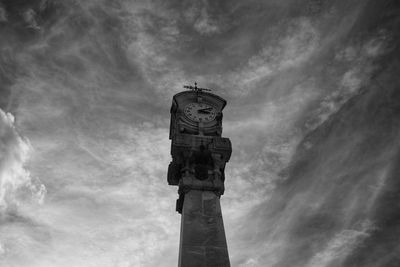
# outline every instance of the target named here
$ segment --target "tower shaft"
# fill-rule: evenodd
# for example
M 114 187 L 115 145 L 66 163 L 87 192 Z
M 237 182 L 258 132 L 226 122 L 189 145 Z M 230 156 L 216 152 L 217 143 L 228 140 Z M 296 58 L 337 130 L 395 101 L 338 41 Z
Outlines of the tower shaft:
M 221 210 L 220 203 L 220 198 L 214 192 L 197 190 L 191 190 L 185 194 L 185 200 L 183 204 L 181 223 L 181 235 L 179 255 L 179 267 L 229 267 L 230 265 L 226 240 Z

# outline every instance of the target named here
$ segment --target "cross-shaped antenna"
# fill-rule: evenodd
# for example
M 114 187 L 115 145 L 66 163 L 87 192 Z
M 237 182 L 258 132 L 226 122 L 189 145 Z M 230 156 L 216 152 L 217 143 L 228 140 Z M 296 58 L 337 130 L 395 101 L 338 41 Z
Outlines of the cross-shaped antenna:
M 189 86 L 187 85 L 185 85 L 182 87 L 196 92 L 207 91 L 211 91 L 211 89 L 205 88 L 201 88 L 197 87 L 197 82 L 195 82 L 195 86 L 194 87 L 189 85 Z

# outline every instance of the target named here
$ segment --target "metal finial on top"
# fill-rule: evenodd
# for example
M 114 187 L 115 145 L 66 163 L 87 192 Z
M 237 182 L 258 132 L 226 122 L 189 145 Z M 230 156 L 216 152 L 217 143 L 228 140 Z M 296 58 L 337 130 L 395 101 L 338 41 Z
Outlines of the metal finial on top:
M 211 89 L 205 88 L 203 88 L 197 87 L 197 82 L 195 82 L 195 86 L 188 85 L 184 85 L 183 88 L 191 90 L 196 92 L 207 91 L 211 91 Z

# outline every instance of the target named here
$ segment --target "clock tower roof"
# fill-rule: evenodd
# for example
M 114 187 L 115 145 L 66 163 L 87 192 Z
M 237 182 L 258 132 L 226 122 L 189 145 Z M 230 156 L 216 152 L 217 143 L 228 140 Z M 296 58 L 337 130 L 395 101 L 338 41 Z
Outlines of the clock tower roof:
M 225 107 L 226 103 L 226 100 L 219 96 L 208 92 L 200 91 L 185 91 L 178 93 L 173 96 L 173 102 L 179 106 L 181 106 L 188 102 L 198 102 L 199 97 L 203 102 L 213 104 L 217 106 L 221 110 Z

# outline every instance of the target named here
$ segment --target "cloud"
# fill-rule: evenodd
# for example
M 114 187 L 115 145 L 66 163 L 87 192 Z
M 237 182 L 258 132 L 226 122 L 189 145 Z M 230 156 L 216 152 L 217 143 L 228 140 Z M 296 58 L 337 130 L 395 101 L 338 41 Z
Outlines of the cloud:
M 33 193 L 38 202 L 43 201 L 44 193 L 47 189 L 47 200 L 39 207 L 28 203 L 19 209 L 19 213 L 32 220 L 20 227 L 13 227 L 12 222 L 8 223 L 8 234 L 3 234 L 2 246 L 7 256 L 7 262 L 21 266 L 43 266 L 50 262 L 59 266 L 160 266 L 166 263 L 173 264 L 177 261 L 175 248 L 171 254 L 170 243 L 179 244 L 179 216 L 175 211 L 176 188 L 168 188 L 166 180 L 166 171 L 170 159 L 167 122 L 169 118 L 152 110 L 153 100 L 147 87 L 140 89 L 137 81 L 120 73 L 129 73 L 130 64 L 122 66 L 126 58 L 123 41 L 127 38 L 122 31 L 119 41 L 104 39 L 102 24 L 118 26 L 118 20 L 107 21 L 107 15 L 119 9 L 109 9 L 94 5 L 103 17 L 97 15 L 88 2 L 72 11 L 68 8 L 61 12 L 61 17 L 34 42 L 24 47 L 16 56 L 17 63 L 23 74 L 19 75 L 12 86 L 13 91 L 18 93 L 18 125 L 36 149 L 27 149 L 32 156 L 29 162 L 30 172 L 44 181 L 46 188 L 39 183 Z M 18 139 L 15 131 L 14 151 L 29 145 L 25 139 Z M 33 180 L 26 170 L 18 188 L 26 188 L 21 183 Z M 17 167 L 12 170 L 15 175 L 20 170 L 28 156 L 21 158 Z M 162 30 L 169 36 L 173 36 L 173 26 Z M 35 233 L 36 223 L 44 232 Z M 19 235 L 27 242 L 19 242 L 15 238 Z M 158 258 L 159 253 L 163 254 L 163 260 Z M 4 115 L 10 125 L 12 120 Z M 47 253 L 39 253 L 44 248 Z M 32 251 L 26 247 L 37 248 Z M 116 58 L 117 53 L 122 59 Z M 141 111 L 138 107 L 145 106 Z
M 56 177 L 49 177 L 45 173 L 43 179 L 57 183 L 56 187 L 51 186 L 47 202 L 35 209 L 23 208 L 23 214 L 43 224 L 44 232 L 37 237 L 32 232 L 18 228 L 10 229 L 4 240 L 5 253 L 13 252 L 19 254 L 19 259 L 8 255 L 8 261 L 23 266 L 41 266 L 50 262 L 58 266 L 117 266 L 159 266 L 163 264 L 171 266 L 176 263 L 176 246 L 171 250 L 171 244 L 179 244 L 179 215 L 175 211 L 174 206 L 177 195 L 176 188 L 168 187 L 166 181 L 166 168 L 170 159 L 167 128 L 159 128 L 150 123 L 137 126 L 130 126 L 118 123 L 109 125 L 110 121 L 102 121 L 107 126 L 103 128 L 90 128 L 80 133 L 77 150 L 73 150 L 70 165 L 57 164 L 67 160 L 67 154 L 53 154 L 51 164 L 58 165 L 59 173 Z M 39 251 L 23 250 L 25 246 L 45 247 L 47 252 L 32 259 Z M 26 240 L 26 246 L 13 241 L 17 233 Z M 36 151 L 35 162 L 47 162 L 48 158 L 41 159 L 44 155 Z M 42 234 L 51 236 L 51 242 L 43 240 Z M 108 132 L 108 126 L 117 128 L 115 132 Z M 99 138 L 92 134 L 92 130 L 100 132 Z M 87 158 L 85 154 L 88 150 L 93 157 Z M 51 147 L 58 150 L 64 147 Z M 97 173 L 97 167 L 103 170 Z M 78 165 L 83 161 L 84 166 Z M 80 150 L 84 146 L 84 151 Z M 80 248 L 84 245 L 85 249 Z
M 257 53 L 243 59 L 241 64 L 228 73 L 197 74 L 185 69 L 186 65 L 196 65 L 196 57 L 192 51 L 187 51 L 196 43 L 196 38 L 189 36 L 182 26 L 180 20 L 174 17 L 179 15 L 168 9 L 156 8 L 137 9 L 132 6 L 130 16 L 135 16 L 135 19 L 130 19 L 130 27 L 136 34 L 128 49 L 132 62 L 139 66 L 146 81 L 162 94 L 169 93 L 175 93 L 185 82 L 194 80 L 223 85 L 224 89 L 229 87 L 228 93 L 236 97 L 248 95 L 255 88 L 283 72 L 307 62 L 318 49 L 320 42 L 320 34 L 310 19 L 303 17 L 290 20 L 282 25 L 276 26 L 275 38 L 262 45 L 262 49 Z M 185 18 L 187 23 L 193 23 L 195 29 L 205 35 L 215 34 L 234 25 L 232 21 L 228 24 L 228 19 L 224 19 L 221 14 L 215 15 L 221 17 L 218 23 L 210 17 L 207 2 L 196 3 L 190 5 L 184 9 Z M 193 55 L 193 62 L 177 61 L 175 57 L 176 53 L 188 53 Z M 208 46 L 205 42 L 202 49 L 208 54 Z M 197 50 L 201 48 L 196 46 L 191 49 Z M 281 27 L 285 29 L 282 33 Z
M 319 107 L 311 113 L 309 118 L 305 123 L 307 128 L 311 130 L 326 121 L 330 116 L 336 112 L 350 99 L 358 94 L 362 93 L 363 89 L 367 87 L 371 80 L 373 75 L 378 67 L 376 59 L 390 52 L 391 48 L 389 44 L 390 40 L 386 32 L 382 30 L 378 30 L 378 32 L 374 33 L 371 37 L 361 43 L 348 45 L 337 51 L 335 55 L 336 64 L 345 64 L 345 66 L 335 82 L 333 91 L 324 97 L 320 102 Z
M 25 21 L 28 25 L 28 27 L 33 29 L 35 30 L 39 30 L 41 29 L 38 24 L 36 20 L 36 12 L 32 9 L 28 9 L 23 13 L 23 17 Z
M 192 6 L 186 17 L 195 17 L 193 26 L 195 30 L 199 32 L 200 34 L 208 36 L 208 35 L 217 34 L 222 32 L 222 28 L 224 27 L 222 19 L 223 14 L 218 14 L 219 18 L 219 22 L 216 18 L 211 17 L 209 13 L 209 9 L 210 9 L 208 1 L 200 1 L 200 6 L 196 7 Z M 193 18 L 189 18 L 189 20 L 193 20 Z
M 33 182 L 28 171 L 25 169 L 24 165 L 28 158 L 31 147 L 28 141 L 20 137 L 14 125 L 14 117 L 9 113 L 4 113 L 1 109 L 0 112 L 0 161 L 0 212 L 4 212 L 9 208 L 13 208 L 18 206 L 19 202 L 18 191 L 25 189 L 29 190 L 32 194 L 33 199 L 36 199 L 39 203 L 43 203 L 44 196 L 46 192 L 44 185 Z
M 0 2 L 0 22 L 6 22 L 7 20 L 7 14 L 4 8 L 1 4 Z
M 0 223 L 2 226 L 0 233 L 1 237 L 0 244 L 0 264 L 11 255 L 21 248 L 26 248 L 31 246 L 36 247 L 43 245 L 35 241 L 35 231 L 30 230 L 32 226 L 39 228 L 35 222 L 27 215 L 26 210 L 38 209 L 44 202 L 47 190 L 44 184 L 37 178 L 33 178 L 27 169 L 26 165 L 32 152 L 32 147 L 29 141 L 25 138 L 21 137 L 16 128 L 14 116 L 0 109 Z
M 347 229 L 343 230 L 334 236 L 329 242 L 324 249 L 317 253 L 311 259 L 307 266 L 312 267 L 320 267 L 331 266 L 331 263 L 335 262 L 339 262 L 344 259 L 348 255 L 368 237 L 370 236 L 369 232 L 374 228 L 370 221 L 365 221 L 362 225 L 362 229 L 358 230 L 353 230 Z

